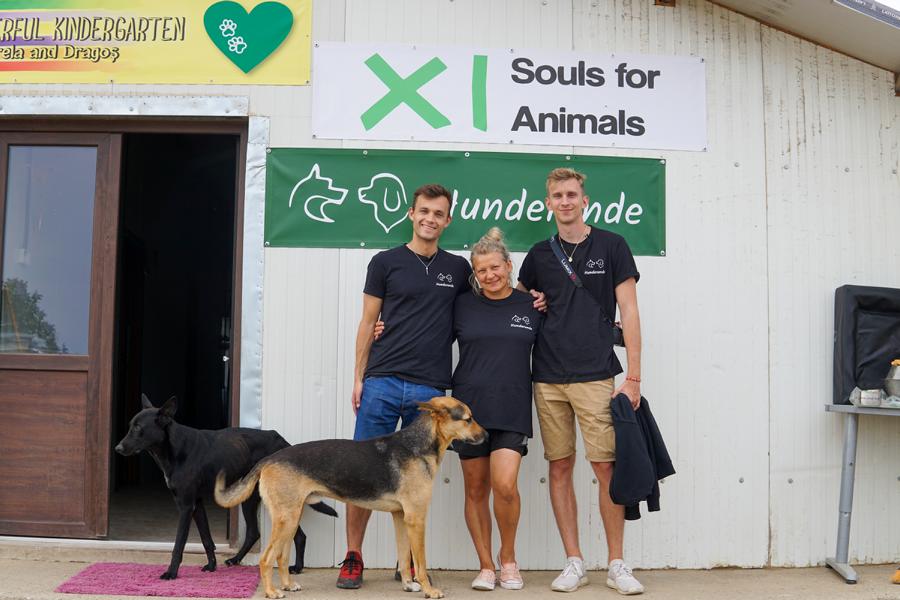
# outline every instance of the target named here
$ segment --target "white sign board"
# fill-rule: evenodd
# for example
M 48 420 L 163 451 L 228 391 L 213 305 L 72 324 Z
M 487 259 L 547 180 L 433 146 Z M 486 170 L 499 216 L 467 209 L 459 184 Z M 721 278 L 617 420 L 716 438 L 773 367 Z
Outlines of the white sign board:
M 374 140 L 415 140 L 687 150 L 701 151 L 707 149 L 705 63 L 698 57 L 604 54 L 510 49 L 489 49 L 322 42 L 315 44 L 313 56 L 313 135 L 319 138 Z

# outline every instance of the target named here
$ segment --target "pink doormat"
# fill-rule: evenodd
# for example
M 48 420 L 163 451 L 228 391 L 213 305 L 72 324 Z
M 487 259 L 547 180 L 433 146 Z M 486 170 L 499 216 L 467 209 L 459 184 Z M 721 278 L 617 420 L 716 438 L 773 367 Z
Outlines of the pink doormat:
M 249 598 L 256 592 L 259 579 L 259 568 L 250 566 L 221 566 L 214 572 L 202 572 L 200 566 L 181 566 L 177 578 L 173 580 L 163 580 L 158 577 L 167 569 L 166 565 L 129 563 L 96 563 L 89 566 L 59 586 L 55 591 L 62 593 L 131 596 L 193 597 L 212 598 Z

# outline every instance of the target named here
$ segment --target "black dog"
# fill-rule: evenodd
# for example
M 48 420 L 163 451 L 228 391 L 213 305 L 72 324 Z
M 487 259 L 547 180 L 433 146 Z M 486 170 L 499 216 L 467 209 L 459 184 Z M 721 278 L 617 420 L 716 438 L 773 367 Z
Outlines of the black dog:
M 236 481 L 248 473 L 258 461 L 277 451 L 290 446 L 277 432 L 243 428 L 228 428 L 220 430 L 199 430 L 178 424 L 173 419 L 177 406 L 175 397 L 170 398 L 161 408 L 155 408 L 146 396 L 142 395 L 143 409 L 131 421 L 129 431 L 115 449 L 120 455 L 129 456 L 146 450 L 162 470 L 168 487 L 172 492 L 179 511 L 178 529 L 169 567 L 160 579 L 173 579 L 177 577 L 192 517 L 196 524 L 209 561 L 202 570 L 213 572 L 216 568 L 215 546 L 210 533 L 203 498 L 212 496 L 217 473 L 224 472 L 227 482 Z M 260 502 L 259 490 L 255 490 L 241 506 L 247 528 L 246 537 L 239 551 L 225 562 L 229 566 L 238 564 L 260 536 L 256 511 Z M 290 569 L 290 573 L 299 573 L 303 570 L 306 536 L 299 527 L 294 539 L 296 562 Z M 336 517 L 334 509 L 322 502 L 309 506 L 319 512 Z

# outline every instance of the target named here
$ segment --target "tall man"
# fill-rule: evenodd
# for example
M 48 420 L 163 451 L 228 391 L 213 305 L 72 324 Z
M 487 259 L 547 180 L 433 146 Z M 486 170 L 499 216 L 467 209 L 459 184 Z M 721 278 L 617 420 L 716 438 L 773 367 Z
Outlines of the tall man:
M 404 428 L 418 415 L 418 403 L 443 395 L 450 386 L 453 307 L 457 295 L 469 289 L 470 266 L 466 260 L 440 249 L 437 241 L 451 221 L 451 193 L 439 184 L 428 184 L 417 189 L 408 216 L 412 222 L 413 236 L 409 243 L 379 253 L 369 262 L 363 297 L 363 313 L 359 324 L 356 345 L 355 378 L 351 402 L 357 416 L 354 439 L 363 440 L 393 433 L 399 420 Z M 371 511 L 348 504 L 346 529 L 348 550 L 337 580 L 337 588 L 359 589 L 363 578 L 362 543 Z M 379 316 L 387 325 L 380 337 L 373 342 L 373 332 Z
M 551 503 L 567 557 L 566 567 L 551 584 L 552 590 L 570 592 L 588 583 L 578 540 L 577 507 L 573 483 L 575 456 L 575 418 L 579 423 L 587 457 L 599 483 L 599 505 L 608 547 L 609 563 L 607 585 L 624 594 L 640 594 L 644 589 L 623 561 L 624 507 L 613 504 L 608 491 L 615 459 L 615 440 L 610 411 L 611 397 L 624 392 L 636 410 L 640 401 L 641 335 L 636 290 L 639 275 L 630 249 L 622 236 L 586 225 L 582 215 L 590 200 L 584 193 L 584 176 L 570 168 L 557 168 L 548 175 L 546 205 L 554 214 L 558 232 L 556 237 L 566 260 L 584 284 L 582 288 L 576 287 L 547 240 L 535 244 L 527 254 L 519 274 L 519 288 L 545 292 L 549 309 L 533 352 L 534 395 L 549 472 Z M 623 371 L 613 350 L 612 328 L 603 315 L 614 316 L 618 304 L 627 354 L 627 377 L 614 394 L 614 377 Z

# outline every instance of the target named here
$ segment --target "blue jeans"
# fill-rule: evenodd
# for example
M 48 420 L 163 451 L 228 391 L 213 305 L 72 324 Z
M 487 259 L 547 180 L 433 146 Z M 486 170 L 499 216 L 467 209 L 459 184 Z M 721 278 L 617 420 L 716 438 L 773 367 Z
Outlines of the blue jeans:
M 444 396 L 445 392 L 436 388 L 406 381 L 393 375 L 383 377 L 369 377 L 364 380 L 359 409 L 357 415 L 353 440 L 361 441 L 394 433 L 399 419 L 403 428 L 407 427 L 419 414 L 418 403 L 427 401 L 436 396 Z

